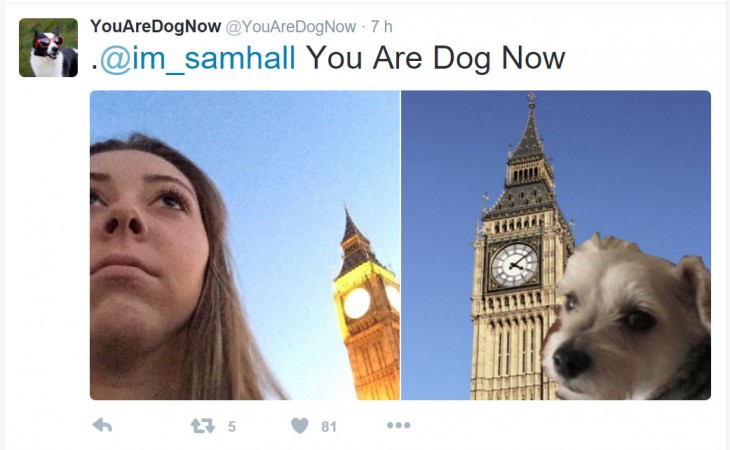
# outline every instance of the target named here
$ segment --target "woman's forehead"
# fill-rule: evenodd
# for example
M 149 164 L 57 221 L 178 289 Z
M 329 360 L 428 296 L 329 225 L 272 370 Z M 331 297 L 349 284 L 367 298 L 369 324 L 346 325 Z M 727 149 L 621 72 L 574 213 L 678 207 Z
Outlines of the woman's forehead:
M 137 179 L 142 179 L 147 176 L 154 175 L 173 176 L 190 187 L 194 191 L 193 186 L 189 179 L 178 169 L 173 164 L 162 158 L 153 154 L 137 150 L 131 149 L 129 150 L 118 150 L 99 153 L 92 155 L 90 161 L 90 169 L 92 173 L 104 174 L 109 175 L 112 179 L 119 178 L 123 178 L 132 180 Z

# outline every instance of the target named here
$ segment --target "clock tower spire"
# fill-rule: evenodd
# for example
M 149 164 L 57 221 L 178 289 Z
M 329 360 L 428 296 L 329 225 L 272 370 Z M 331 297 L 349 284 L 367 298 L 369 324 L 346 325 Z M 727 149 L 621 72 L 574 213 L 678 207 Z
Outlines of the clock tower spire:
M 349 211 L 345 207 L 345 231 L 341 244 L 344 253 L 342 267 L 335 281 L 335 289 L 334 300 L 342 336 L 347 349 L 358 399 L 378 400 L 400 399 L 400 285 L 394 274 L 383 266 L 377 259 L 368 239 L 358 229 L 350 216 Z
M 556 285 L 574 248 L 574 236 L 557 203 L 553 167 L 545 156 L 543 143 L 537 131 L 535 113 L 536 97 L 532 92 L 529 96 L 527 125 L 517 148 L 509 153 L 503 192 L 491 208 L 483 208 L 481 216 L 482 225 L 472 245 L 475 251 L 474 276 L 471 300 L 474 331 L 471 388 L 471 399 L 555 399 L 555 385 L 542 374 L 540 359 L 541 343 L 549 327 L 555 321 Z
M 352 220 L 347 207 L 345 207 L 346 220 L 344 236 L 340 244 L 344 251 L 343 264 L 340 272 L 338 278 L 344 275 L 368 260 L 369 261 L 379 265 L 380 264 L 371 248 L 370 241 L 361 233 Z

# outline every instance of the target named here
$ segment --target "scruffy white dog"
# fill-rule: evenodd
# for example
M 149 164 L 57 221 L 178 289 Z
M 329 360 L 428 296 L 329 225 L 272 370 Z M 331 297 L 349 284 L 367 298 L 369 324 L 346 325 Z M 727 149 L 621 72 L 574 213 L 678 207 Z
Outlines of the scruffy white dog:
M 685 256 L 678 266 L 660 258 L 641 253 L 637 245 L 611 237 L 602 240 L 597 232 L 591 239 L 579 246 L 569 260 L 565 274 L 558 284 L 558 295 L 565 299 L 558 319 L 546 336 L 542 354 L 542 364 L 548 376 L 559 383 L 557 396 L 564 399 L 705 399 L 710 397 L 710 294 L 711 276 L 699 256 Z

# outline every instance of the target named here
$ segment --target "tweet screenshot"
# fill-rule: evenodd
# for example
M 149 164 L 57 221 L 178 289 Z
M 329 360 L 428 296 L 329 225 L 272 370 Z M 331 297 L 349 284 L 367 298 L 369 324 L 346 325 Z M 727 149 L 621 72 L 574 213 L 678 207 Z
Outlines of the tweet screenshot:
M 2 38 L 2 279 L 0 351 L 0 449 L 412 449 L 727 449 L 727 84 L 726 3 L 547 2 L 464 4 L 334 4 L 294 2 L 283 4 L 81 2 L 4 2 Z M 82 197 L 90 192 L 89 223 Z

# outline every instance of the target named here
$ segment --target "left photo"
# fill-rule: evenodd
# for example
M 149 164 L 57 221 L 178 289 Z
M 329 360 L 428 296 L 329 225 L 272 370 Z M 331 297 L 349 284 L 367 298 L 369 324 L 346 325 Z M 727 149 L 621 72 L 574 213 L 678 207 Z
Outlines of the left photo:
M 90 100 L 90 397 L 94 400 L 146 399 L 249 400 L 259 399 L 360 400 L 400 400 L 400 284 L 401 262 L 400 203 L 400 92 L 95 91 Z

